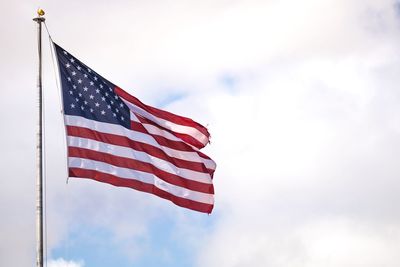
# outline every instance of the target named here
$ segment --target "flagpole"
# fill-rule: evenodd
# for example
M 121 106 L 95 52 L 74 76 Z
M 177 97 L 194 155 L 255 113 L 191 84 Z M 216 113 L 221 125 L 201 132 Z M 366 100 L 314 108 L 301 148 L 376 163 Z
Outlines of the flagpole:
M 43 111 L 42 104 L 42 43 L 41 32 L 42 24 L 45 20 L 44 16 L 44 12 L 41 8 L 37 12 L 38 16 L 33 19 L 37 24 L 38 53 L 39 60 L 38 63 L 37 89 L 38 93 L 38 113 L 37 144 L 36 148 L 37 154 L 37 163 L 36 186 L 36 252 L 36 267 L 43 267 L 43 200 L 43 172 L 42 168 L 43 164 L 42 136 Z

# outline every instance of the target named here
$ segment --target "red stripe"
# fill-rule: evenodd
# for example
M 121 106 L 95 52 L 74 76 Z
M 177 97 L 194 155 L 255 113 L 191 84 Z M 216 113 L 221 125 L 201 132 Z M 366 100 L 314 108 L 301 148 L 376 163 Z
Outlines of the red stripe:
M 143 123 L 149 124 L 159 128 L 163 128 L 148 120 L 144 118 L 140 118 L 138 119 L 142 122 L 131 121 L 131 129 L 137 131 L 153 136 L 159 144 L 164 146 L 178 150 L 184 151 L 197 152 L 192 147 L 181 141 L 177 141 L 168 139 L 161 135 L 157 135 L 149 132 L 143 125 Z M 166 131 L 172 134 L 168 129 L 163 129 Z
M 177 137 L 187 143 L 194 146 L 199 149 L 203 148 L 207 144 L 204 144 L 199 141 L 190 135 L 186 134 L 178 133 L 171 130 L 163 127 L 148 119 L 138 115 L 137 116 L 141 123 L 145 123 L 150 124 L 158 128 L 160 128 L 169 132 L 173 135 Z
M 169 156 L 162 150 L 158 148 L 148 144 L 132 140 L 124 136 L 100 132 L 86 128 L 74 126 L 67 126 L 67 135 L 86 138 L 102 142 L 131 148 L 138 151 L 141 151 L 153 156 L 170 162 L 177 167 L 205 173 L 210 173 L 203 163 L 198 162 L 194 162 L 181 159 L 174 158 Z
M 203 148 L 208 144 L 206 143 L 204 144 L 200 142 L 196 139 L 189 135 L 185 134 L 178 133 L 174 133 L 174 135 L 175 135 L 179 138 L 187 143 L 192 145 L 199 149 Z
M 115 87 L 114 92 L 126 100 L 143 109 L 155 116 L 169 121 L 180 125 L 187 126 L 195 128 L 205 135 L 208 139 L 210 135 L 205 127 L 189 118 L 181 116 L 162 110 L 149 106 L 143 103 L 135 97 L 129 94 L 125 91 L 119 87 Z
M 163 146 L 177 150 L 196 153 L 198 156 L 204 159 L 207 159 L 212 161 L 213 160 L 200 151 L 194 149 L 190 146 L 183 142 L 171 140 L 163 136 L 150 133 L 149 132 L 143 125 L 143 124 L 139 122 L 131 121 L 131 129 L 135 131 L 141 132 L 148 135 L 152 136 L 159 145 Z M 148 123 L 156 127 L 160 128 L 159 126 L 154 124 L 154 123 L 147 119 L 142 117 L 139 118 L 139 120 L 143 119 L 142 123 Z M 215 171 L 215 169 L 216 168 L 212 169 L 206 167 L 212 179 Z
M 122 178 L 112 175 L 96 171 L 77 168 L 69 168 L 69 177 L 87 178 L 121 187 L 127 187 L 138 190 L 144 192 L 150 193 L 171 201 L 175 204 L 182 207 L 201 212 L 211 214 L 214 205 L 202 203 L 195 201 L 175 196 L 158 188 L 152 184 L 145 183 L 135 180 Z
M 158 128 L 160 128 L 160 126 L 156 125 L 152 122 L 151 121 L 141 117 L 142 118 L 138 118 L 143 122 L 141 123 L 139 122 L 131 121 L 131 129 L 140 132 L 150 135 L 157 141 L 157 143 L 163 146 L 178 150 L 197 153 L 202 158 L 211 160 L 212 159 L 200 151 L 194 149 L 190 146 L 183 142 L 169 139 L 163 136 L 151 133 L 144 127 L 142 123 L 146 123 L 154 126 Z M 169 132 L 171 132 L 167 129 L 164 129 Z M 141 120 L 144 119 L 143 121 Z
M 187 179 L 174 174 L 172 174 L 157 168 L 152 164 L 140 161 L 130 158 L 121 157 L 106 153 L 83 148 L 72 147 L 68 147 L 69 158 L 70 157 L 84 158 L 98 161 L 103 162 L 119 167 L 127 168 L 153 174 L 163 180 L 171 184 L 192 190 L 204 193 L 212 194 L 214 193 L 213 184 L 207 184 Z

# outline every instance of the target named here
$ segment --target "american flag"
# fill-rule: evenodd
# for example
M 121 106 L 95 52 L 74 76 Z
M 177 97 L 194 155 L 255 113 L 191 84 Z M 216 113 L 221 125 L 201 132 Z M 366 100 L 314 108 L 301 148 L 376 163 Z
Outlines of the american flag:
M 91 179 L 117 186 L 126 187 L 153 194 L 171 201 L 177 205 L 204 213 L 211 213 L 214 203 L 214 189 L 212 180 L 216 165 L 214 161 L 200 151 L 209 141 L 210 136 L 206 128 L 198 123 L 188 118 L 176 115 L 147 105 L 105 79 L 58 45 L 54 43 L 56 53 L 58 61 L 63 100 L 64 116 L 67 137 L 69 177 Z

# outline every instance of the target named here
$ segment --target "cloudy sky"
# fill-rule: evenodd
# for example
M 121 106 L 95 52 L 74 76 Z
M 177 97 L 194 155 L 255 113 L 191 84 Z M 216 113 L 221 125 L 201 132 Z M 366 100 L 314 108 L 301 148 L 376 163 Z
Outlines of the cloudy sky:
M 213 142 L 205 150 L 218 164 L 214 178 L 217 205 L 210 216 L 183 209 L 151 195 L 86 180 L 71 180 L 66 185 L 66 154 L 60 103 L 48 40 L 44 34 L 44 89 L 46 148 L 47 250 L 49 267 L 161 266 L 196 267 L 295 267 L 400 266 L 400 248 L 400 2 L 393 0 L 306 0 L 134 1 L 119 0 L 111 1 L 22 1 L 0 0 L 3 21 L 0 26 L 1 40 L 0 80 L 1 160 L 2 177 L 0 184 L 0 266 L 33 266 L 35 261 L 35 176 L 36 90 L 36 29 L 32 19 L 38 6 L 45 8 L 48 27 L 54 40 L 100 74 L 148 104 L 190 117 L 209 127 Z

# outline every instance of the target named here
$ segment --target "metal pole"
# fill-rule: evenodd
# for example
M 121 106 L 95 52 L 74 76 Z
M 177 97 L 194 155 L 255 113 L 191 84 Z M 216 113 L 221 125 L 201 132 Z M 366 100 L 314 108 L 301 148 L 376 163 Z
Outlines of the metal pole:
M 42 168 L 43 164 L 42 137 L 42 124 L 43 120 L 42 97 L 42 54 L 41 29 L 42 24 L 45 20 L 44 16 L 44 11 L 40 9 L 37 12 L 39 16 L 33 19 L 38 25 L 37 29 L 38 45 L 38 58 L 39 56 L 38 67 L 37 85 L 38 95 L 38 119 L 37 140 L 37 144 L 36 148 L 37 152 L 37 165 L 36 188 L 36 238 L 37 242 L 36 249 L 36 267 L 43 267 L 43 200 L 43 188 L 42 184 L 43 178 L 42 174 L 43 174 Z

